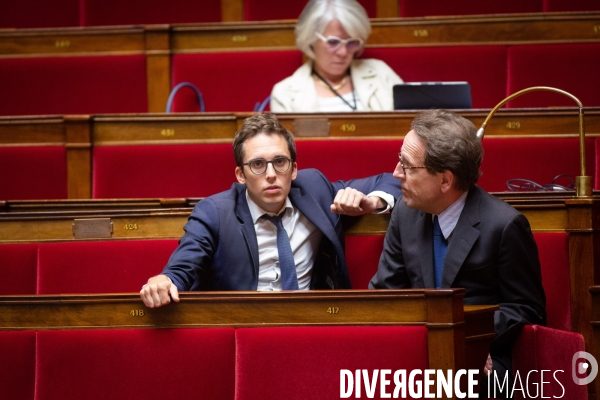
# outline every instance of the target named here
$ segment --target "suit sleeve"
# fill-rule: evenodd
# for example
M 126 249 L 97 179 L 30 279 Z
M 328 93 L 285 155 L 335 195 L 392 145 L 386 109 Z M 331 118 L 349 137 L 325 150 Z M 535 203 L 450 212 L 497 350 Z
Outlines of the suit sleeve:
M 170 278 L 180 291 L 190 290 L 192 286 L 201 275 L 210 267 L 212 260 L 218 241 L 219 224 L 218 211 L 216 205 L 212 199 L 204 199 L 197 204 L 184 227 L 185 234 L 181 237 L 178 247 L 172 254 L 162 273 Z
M 383 250 L 380 259 L 378 269 L 368 285 L 369 289 L 393 289 L 410 288 L 410 282 L 407 275 L 403 257 L 401 237 L 399 233 L 401 216 L 400 218 L 401 207 L 396 207 L 392 212 L 385 238 Z
M 498 254 L 498 280 L 500 296 L 499 311 L 495 315 L 495 329 L 498 335 L 492 344 L 492 351 L 501 351 L 514 343 L 523 325 L 530 324 L 546 325 L 545 294 L 542 286 L 541 275 L 537 246 L 530 229 L 527 219 L 521 214 L 516 214 L 506 225 L 503 231 Z
M 334 193 L 341 189 L 349 187 L 356 189 L 365 194 L 375 191 L 382 191 L 391 195 L 397 200 L 401 196 L 401 191 L 399 181 L 393 177 L 392 173 L 385 173 L 361 179 L 355 179 L 347 181 L 338 181 L 333 183 Z

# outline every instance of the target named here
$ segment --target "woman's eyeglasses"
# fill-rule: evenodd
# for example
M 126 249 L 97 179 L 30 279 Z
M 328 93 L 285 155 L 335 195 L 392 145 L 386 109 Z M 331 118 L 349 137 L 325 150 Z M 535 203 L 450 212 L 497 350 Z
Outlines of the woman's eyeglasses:
M 360 49 L 363 45 L 363 40 L 358 38 L 354 38 L 342 39 L 335 36 L 331 36 L 325 37 L 319 33 L 316 33 L 316 35 L 320 40 L 324 42 L 327 47 L 328 51 L 334 52 L 340 49 L 345 44 L 347 52 L 354 52 Z

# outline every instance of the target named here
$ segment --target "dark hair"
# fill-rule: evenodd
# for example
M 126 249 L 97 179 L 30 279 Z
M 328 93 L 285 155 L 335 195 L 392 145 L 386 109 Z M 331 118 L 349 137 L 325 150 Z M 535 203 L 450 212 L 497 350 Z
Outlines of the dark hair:
M 480 141 L 476 136 L 476 128 L 472 122 L 450 111 L 440 109 L 438 110 L 430 110 L 419 113 L 412 122 L 411 128 L 426 144 L 424 164 L 430 173 L 442 172 L 447 169 L 452 172 L 456 178 L 455 188 L 466 191 L 473 187 L 481 175 L 480 167 L 483 159 L 483 149 Z
M 264 113 L 255 115 L 246 119 L 241 128 L 235 135 L 233 143 L 233 149 L 236 165 L 241 167 L 245 155 L 243 145 L 245 141 L 259 134 L 268 134 L 266 135 L 276 134 L 281 136 L 286 140 L 292 161 L 296 161 L 296 150 L 293 135 L 283 126 L 279 122 L 275 115 L 271 113 Z

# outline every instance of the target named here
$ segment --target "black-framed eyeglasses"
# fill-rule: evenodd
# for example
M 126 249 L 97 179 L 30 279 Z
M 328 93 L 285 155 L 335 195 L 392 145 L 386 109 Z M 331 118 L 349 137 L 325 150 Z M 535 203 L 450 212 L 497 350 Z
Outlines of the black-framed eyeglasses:
M 403 174 L 405 175 L 408 173 L 405 171 L 413 169 L 417 169 L 428 168 L 425 166 L 405 166 L 402 160 L 401 152 L 398 153 L 399 161 L 399 162 L 403 170 Z
M 288 171 L 292 163 L 292 159 L 285 157 L 277 157 L 270 161 L 261 158 L 255 159 L 243 164 L 248 166 L 253 174 L 259 175 L 265 173 L 269 164 L 273 165 L 272 166 L 276 173 L 284 173 Z

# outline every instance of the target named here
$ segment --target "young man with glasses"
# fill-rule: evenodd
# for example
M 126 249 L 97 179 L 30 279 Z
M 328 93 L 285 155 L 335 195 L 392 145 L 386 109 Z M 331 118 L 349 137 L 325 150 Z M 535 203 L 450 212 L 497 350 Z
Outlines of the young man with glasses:
M 204 199 L 197 204 L 184 228 L 185 233 L 162 274 L 152 277 L 140 292 L 143 302 L 150 308 L 166 305 L 172 300 L 179 301 L 178 290 L 297 290 L 350 288 L 344 253 L 340 214 L 356 216 L 374 212 L 384 212 L 392 207 L 400 192 L 399 184 L 389 173 L 352 181 L 331 183 L 319 171 L 312 169 L 298 170 L 293 136 L 278 121 L 273 114 L 259 114 L 247 119 L 234 138 L 233 149 L 237 165 L 235 172 L 238 182 L 229 190 Z
M 476 128 L 470 121 L 454 113 L 443 110 L 432 110 L 418 114 L 403 142 L 394 176 L 400 180 L 402 196 L 392 214 L 377 272 L 369 284 L 369 288 L 466 288 L 464 304 L 498 304 L 500 308 L 495 314 L 495 329 L 498 336 L 492 342 L 491 355 L 485 363 L 484 373 L 495 369 L 498 379 L 503 380 L 506 372 L 511 370 L 511 348 L 524 324 L 545 324 L 545 294 L 542 286 L 537 247 L 527 219 L 508 204 L 489 194 L 477 186 L 483 154 L 482 142 L 476 137 Z M 485 398 L 488 388 L 482 388 L 480 397 Z

